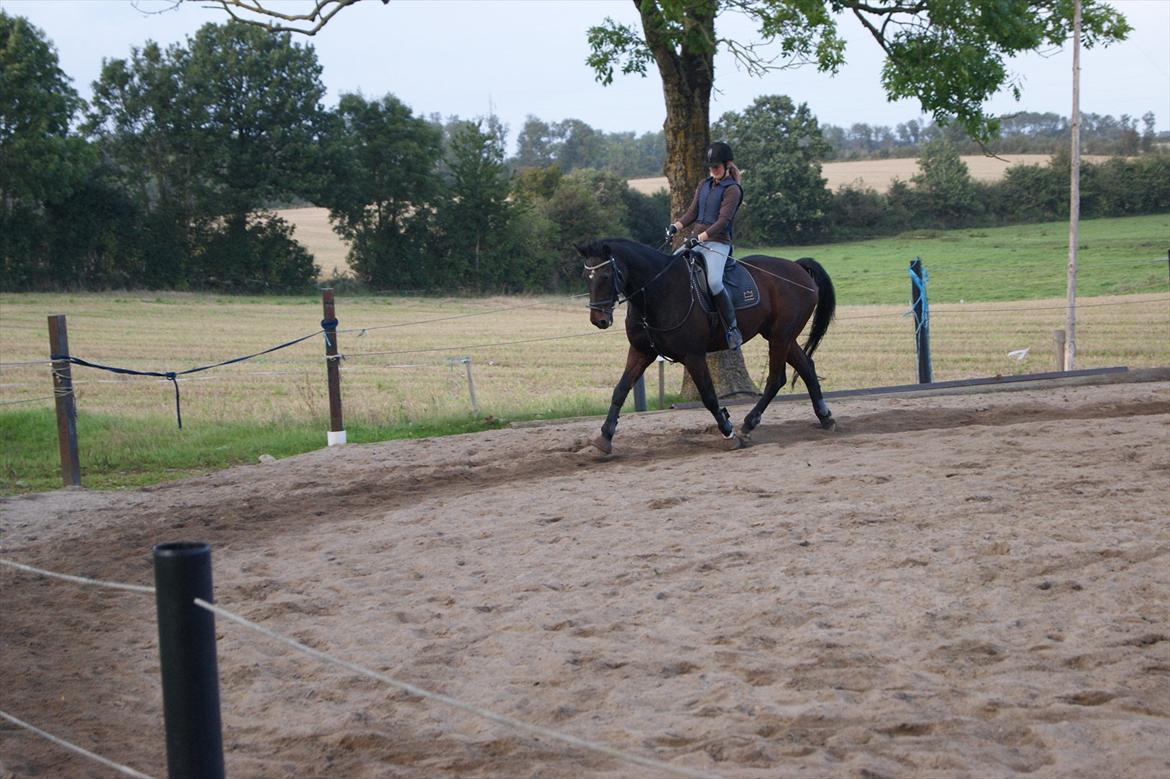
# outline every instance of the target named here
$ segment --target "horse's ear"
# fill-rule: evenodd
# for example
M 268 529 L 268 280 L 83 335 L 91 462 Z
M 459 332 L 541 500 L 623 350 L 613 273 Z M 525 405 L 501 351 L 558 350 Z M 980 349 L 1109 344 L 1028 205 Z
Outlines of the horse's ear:
M 587 258 L 589 256 L 586 252 L 586 246 L 579 244 L 574 244 L 575 250 L 582 256 Z

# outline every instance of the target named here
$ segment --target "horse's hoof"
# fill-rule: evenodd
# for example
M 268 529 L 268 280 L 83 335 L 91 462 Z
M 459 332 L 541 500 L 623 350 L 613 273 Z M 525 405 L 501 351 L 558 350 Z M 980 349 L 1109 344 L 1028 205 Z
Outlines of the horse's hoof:
M 737 435 L 745 444 L 750 442 L 752 438 L 752 433 L 753 429 L 741 427 L 737 433 Z
M 591 439 L 590 443 L 604 454 L 612 454 L 612 442 L 604 437 L 599 435 Z
M 744 441 L 737 435 L 733 433 L 732 435 L 724 439 L 724 445 L 727 450 L 736 450 L 742 448 L 744 445 Z
M 824 430 L 834 430 L 836 427 L 836 420 L 832 417 L 820 419 L 820 424 Z

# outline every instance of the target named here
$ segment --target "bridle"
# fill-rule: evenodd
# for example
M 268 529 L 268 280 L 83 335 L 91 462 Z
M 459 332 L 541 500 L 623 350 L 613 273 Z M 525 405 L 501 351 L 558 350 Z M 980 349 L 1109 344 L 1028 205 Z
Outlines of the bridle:
M 613 289 L 614 294 L 609 300 L 597 302 L 590 301 L 587 305 L 589 309 L 601 311 L 611 316 L 616 306 L 623 301 L 619 299 L 619 290 L 622 284 L 620 266 L 615 262 L 615 258 L 611 255 L 609 259 L 595 265 L 584 264 L 584 268 L 589 274 L 588 279 L 592 280 L 598 270 L 608 265 L 612 265 L 614 269 Z
M 615 306 L 627 302 L 636 296 L 643 293 L 669 270 L 678 258 L 686 256 L 687 252 L 674 255 L 658 273 L 637 290 L 622 297 L 620 291 L 624 285 L 620 267 L 612 253 L 608 259 L 596 265 L 584 264 L 584 270 L 589 272 L 589 279 L 593 278 L 596 271 L 608 265 L 612 265 L 614 269 L 614 277 L 613 282 L 614 296 L 608 300 L 599 302 L 590 302 L 586 305 L 592 310 L 598 310 L 612 317 Z M 642 325 L 648 331 L 671 332 L 680 328 L 690 316 L 695 304 L 695 292 L 692 287 L 690 305 L 686 313 L 677 325 L 669 328 L 660 328 L 650 325 L 645 315 L 647 306 L 643 305 Z

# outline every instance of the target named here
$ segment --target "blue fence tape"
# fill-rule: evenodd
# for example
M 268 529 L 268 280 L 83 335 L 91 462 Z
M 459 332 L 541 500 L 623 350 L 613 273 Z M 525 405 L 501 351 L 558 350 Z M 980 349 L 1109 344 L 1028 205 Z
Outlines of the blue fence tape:
M 921 319 L 916 326 L 916 335 L 920 334 L 923 327 L 929 328 L 929 306 L 926 288 L 926 284 L 929 278 L 929 274 L 924 266 L 920 266 L 922 271 L 921 278 L 915 273 L 912 265 L 908 271 L 918 295 L 918 299 L 922 302 L 922 315 Z M 912 300 L 912 305 L 916 302 Z

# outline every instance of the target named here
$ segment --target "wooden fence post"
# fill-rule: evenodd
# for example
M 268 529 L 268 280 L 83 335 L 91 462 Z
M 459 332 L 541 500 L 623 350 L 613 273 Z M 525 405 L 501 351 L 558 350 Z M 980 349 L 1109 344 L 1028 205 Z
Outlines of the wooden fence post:
M 478 406 L 477 401 L 474 382 L 472 372 L 472 358 L 468 355 L 464 360 L 466 367 L 467 378 L 471 405 L 475 417 L 479 416 Z
M 321 326 L 325 332 L 327 373 L 330 411 L 330 429 L 327 435 L 327 445 L 332 446 L 346 443 L 346 433 L 343 422 L 340 382 L 337 331 L 337 320 L 335 316 L 334 294 L 332 288 L 322 289 L 323 312 L 324 316 Z
M 1066 334 L 1064 330 L 1054 330 L 1054 343 L 1056 362 L 1056 371 L 1065 371 L 1065 352 Z
M 80 486 L 81 482 L 76 425 L 76 405 L 71 376 L 71 364 L 68 360 L 69 352 L 66 318 L 64 314 L 48 316 L 48 327 L 56 410 L 59 453 L 62 477 L 64 486 Z
M 916 257 L 910 264 L 910 271 L 912 279 L 911 298 L 916 330 L 916 344 L 918 375 L 918 383 L 932 383 L 932 367 L 930 354 L 928 304 L 926 284 L 928 277 L 920 259 Z

